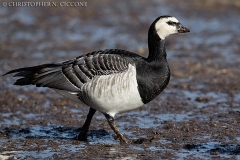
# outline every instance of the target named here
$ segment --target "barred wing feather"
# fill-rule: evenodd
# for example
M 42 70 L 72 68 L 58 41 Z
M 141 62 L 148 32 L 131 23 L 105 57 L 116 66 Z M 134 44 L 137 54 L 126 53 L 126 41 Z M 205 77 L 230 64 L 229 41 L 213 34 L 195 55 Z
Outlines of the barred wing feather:
M 32 84 L 41 87 L 48 87 L 53 89 L 69 91 L 70 92 L 79 92 L 84 83 L 86 83 L 90 81 L 96 76 L 106 75 L 110 75 L 116 73 L 120 73 L 126 71 L 128 67 L 129 62 L 124 56 L 129 54 L 129 52 L 121 50 L 117 50 L 111 49 L 112 50 L 98 51 L 92 52 L 87 54 L 68 61 L 62 63 L 50 64 L 45 64 L 37 66 L 17 69 L 10 71 L 5 74 L 17 73 L 13 76 L 17 77 L 21 77 L 13 84 L 18 85 L 28 85 Z

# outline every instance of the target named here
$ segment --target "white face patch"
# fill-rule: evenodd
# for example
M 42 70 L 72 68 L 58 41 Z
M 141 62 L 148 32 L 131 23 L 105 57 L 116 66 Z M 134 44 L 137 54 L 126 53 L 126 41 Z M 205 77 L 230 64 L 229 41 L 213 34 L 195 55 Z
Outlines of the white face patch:
M 164 39 L 168 36 L 175 33 L 178 33 L 176 26 L 170 25 L 166 22 L 170 21 L 178 23 L 180 22 L 174 17 L 165 17 L 167 18 L 162 18 L 157 21 L 155 25 L 155 28 L 159 37 L 162 39 Z

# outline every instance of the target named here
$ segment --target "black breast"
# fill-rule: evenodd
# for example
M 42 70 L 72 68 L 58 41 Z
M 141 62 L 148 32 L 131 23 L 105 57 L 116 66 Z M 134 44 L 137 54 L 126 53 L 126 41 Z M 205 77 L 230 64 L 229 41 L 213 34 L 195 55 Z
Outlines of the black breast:
M 145 104 L 149 102 L 159 95 L 166 87 L 167 86 L 170 79 L 170 70 L 169 68 L 166 60 L 161 61 L 157 61 L 151 62 L 149 63 L 143 60 L 142 61 L 138 61 L 138 62 L 136 65 L 137 71 L 137 75 L 138 89 L 143 102 Z

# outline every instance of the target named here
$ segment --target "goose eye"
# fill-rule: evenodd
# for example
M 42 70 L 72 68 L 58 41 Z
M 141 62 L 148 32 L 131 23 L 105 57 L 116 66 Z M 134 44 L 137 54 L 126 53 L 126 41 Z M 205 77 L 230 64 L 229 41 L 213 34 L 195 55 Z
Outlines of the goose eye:
M 176 22 L 170 21 L 168 21 L 167 24 L 172 25 L 176 25 Z

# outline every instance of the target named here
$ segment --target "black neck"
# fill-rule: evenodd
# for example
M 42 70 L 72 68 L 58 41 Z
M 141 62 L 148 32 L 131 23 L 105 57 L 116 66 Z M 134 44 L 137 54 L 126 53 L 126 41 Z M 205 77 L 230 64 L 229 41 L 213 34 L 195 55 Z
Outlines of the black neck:
M 148 35 L 148 43 L 149 51 L 149 55 L 147 59 L 149 61 L 158 61 L 165 60 L 166 58 L 165 44 L 165 40 L 163 40 L 155 33 L 156 34 L 149 32 Z

